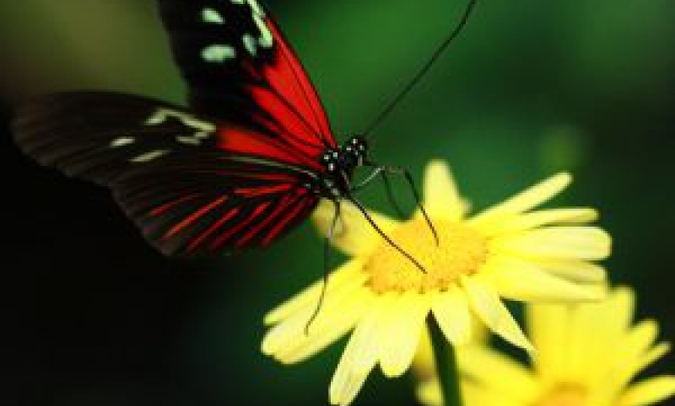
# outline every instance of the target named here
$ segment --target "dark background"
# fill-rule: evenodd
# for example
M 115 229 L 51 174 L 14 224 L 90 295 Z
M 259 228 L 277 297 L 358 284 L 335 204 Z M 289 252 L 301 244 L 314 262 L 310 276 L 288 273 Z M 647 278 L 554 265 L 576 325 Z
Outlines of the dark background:
M 3 291 L 4 381 L 9 384 L 0 403 L 44 406 L 108 405 L 327 404 L 327 387 L 342 346 L 338 345 L 307 362 L 288 369 L 259 354 L 263 313 L 319 276 L 321 244 L 307 225 L 268 251 L 213 261 L 182 262 L 164 259 L 147 246 L 110 199 L 107 191 L 37 166 L 18 152 L 7 129 L 12 103 L 34 93 L 87 88 L 126 91 L 181 102 L 184 88 L 172 62 L 151 0 L 26 0 L 0 2 L 0 131 L 2 135 Z M 558 203 L 597 206 L 602 212 L 602 223 L 614 236 L 614 255 L 607 263 L 613 282 L 636 287 L 640 317 L 654 317 L 661 322 L 663 340 L 675 337 L 674 300 L 675 244 L 675 117 L 675 5 L 670 0 L 517 0 L 482 2 L 462 36 L 422 84 L 379 130 L 374 148 L 379 160 L 409 166 L 420 180 L 422 168 L 431 157 L 445 158 L 452 164 L 464 192 L 478 209 L 497 201 L 558 170 L 572 169 L 577 181 Z M 362 129 L 450 29 L 465 3 L 452 0 L 410 0 L 268 1 L 312 75 L 341 140 Z M 358 404 L 412 404 L 411 390 L 404 382 L 384 381 L 375 374 L 358 399 Z M 650 370 L 673 373 L 673 355 Z M 386 206 L 377 192 L 369 201 L 380 209 Z

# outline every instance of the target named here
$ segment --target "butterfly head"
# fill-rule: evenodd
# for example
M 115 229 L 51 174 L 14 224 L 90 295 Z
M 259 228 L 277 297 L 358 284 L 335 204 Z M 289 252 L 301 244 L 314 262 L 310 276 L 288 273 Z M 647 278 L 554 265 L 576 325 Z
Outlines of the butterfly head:
M 338 149 L 327 149 L 321 157 L 321 162 L 329 174 L 336 175 L 343 173 L 351 174 L 354 168 L 363 165 L 367 157 L 367 153 L 368 149 L 366 141 L 362 137 L 354 136 Z
M 363 165 L 367 157 L 368 151 L 368 145 L 366 140 L 362 137 L 358 136 L 354 136 L 347 141 L 340 149 L 345 165 L 352 168 Z
M 366 160 L 368 151 L 368 146 L 366 140 L 358 136 L 351 138 L 343 145 L 338 149 L 327 149 L 321 157 L 321 163 L 325 168 L 328 176 L 324 179 L 325 184 L 323 188 L 331 197 L 338 197 L 342 195 L 350 189 L 349 182 L 356 167 L 363 165 Z

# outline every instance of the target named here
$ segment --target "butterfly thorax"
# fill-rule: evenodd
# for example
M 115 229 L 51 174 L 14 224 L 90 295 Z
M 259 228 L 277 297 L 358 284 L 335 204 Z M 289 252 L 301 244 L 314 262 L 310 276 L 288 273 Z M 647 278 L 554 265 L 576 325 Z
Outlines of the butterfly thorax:
M 326 176 L 321 179 L 320 194 L 327 198 L 334 199 L 338 199 L 350 193 L 352 176 L 355 168 L 363 165 L 367 158 L 368 148 L 367 142 L 362 137 L 356 136 L 350 139 L 338 149 L 331 148 L 326 150 L 321 158 L 321 162 L 326 171 Z

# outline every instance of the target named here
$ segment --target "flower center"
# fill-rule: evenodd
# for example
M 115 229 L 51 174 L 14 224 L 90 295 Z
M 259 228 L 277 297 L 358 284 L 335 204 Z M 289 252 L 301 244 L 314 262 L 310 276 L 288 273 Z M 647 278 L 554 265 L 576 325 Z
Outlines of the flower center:
M 531 406 L 583 406 L 586 404 L 587 392 L 585 388 L 577 384 L 565 383 L 567 384 L 560 384 L 548 392 L 538 401 Z
M 444 221 L 434 221 L 434 226 L 438 234 L 440 244 L 437 246 L 430 229 L 424 220 L 414 219 L 397 228 L 390 236 L 400 247 L 422 264 L 426 271 L 425 274 L 392 246 L 384 242 L 371 254 L 363 270 L 370 274 L 369 286 L 377 293 L 415 291 L 422 293 L 432 290 L 446 290 L 457 283 L 461 275 L 472 275 L 477 273 L 486 260 L 488 253 L 487 239 L 476 231 L 460 223 Z

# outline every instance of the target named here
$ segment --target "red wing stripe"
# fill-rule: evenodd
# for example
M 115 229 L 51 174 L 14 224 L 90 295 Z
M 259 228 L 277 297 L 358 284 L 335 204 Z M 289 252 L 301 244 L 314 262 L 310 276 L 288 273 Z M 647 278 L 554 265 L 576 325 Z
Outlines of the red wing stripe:
M 240 207 L 234 207 L 226 213 L 216 222 L 210 226 L 207 230 L 202 233 L 189 244 L 188 250 L 192 251 L 198 247 L 202 242 L 210 236 L 218 229 L 224 224 L 232 218 L 240 211 Z
M 326 143 L 332 147 L 336 146 L 333 138 L 325 136 L 332 133 L 327 123 L 327 119 L 325 115 L 325 111 L 319 100 L 313 85 L 310 82 L 299 61 L 289 47 L 285 40 L 280 41 L 281 53 L 292 74 L 301 90 L 305 102 L 308 106 L 318 127 L 316 133 L 321 136 L 322 141 Z M 269 27 L 275 38 L 283 38 L 282 34 L 274 22 L 269 21 Z M 300 67 L 300 72 L 297 71 Z
M 294 129 L 288 128 L 288 124 L 287 120 L 279 119 L 284 117 L 284 112 L 280 112 L 279 110 L 282 106 L 296 117 L 298 121 L 309 133 L 320 137 L 315 128 L 308 123 L 306 118 L 286 99 L 279 93 L 278 89 L 272 87 L 266 84 L 263 85 L 267 85 L 264 89 L 261 84 L 250 92 L 257 98 L 260 97 L 266 100 L 270 97 L 274 97 L 280 105 L 276 105 L 275 110 L 267 109 L 267 112 L 273 116 L 278 121 L 276 122 L 285 124 L 285 133 L 291 138 L 295 139 L 303 145 L 316 149 L 323 149 L 324 145 L 316 145 L 309 142 L 296 135 L 296 131 L 301 130 L 298 128 Z M 266 104 L 268 107 L 273 107 Z
M 212 245 L 212 249 L 216 249 L 224 243 L 233 235 L 234 235 L 240 231 L 245 227 L 253 220 L 263 211 L 268 207 L 270 203 L 269 201 L 263 203 L 258 206 L 244 219 L 221 235 L 216 239 Z
M 306 200 L 301 203 L 294 206 L 290 213 L 281 220 L 275 227 L 271 229 L 267 236 L 263 239 L 262 246 L 268 245 L 276 236 L 281 230 L 285 229 L 289 222 L 295 219 L 298 214 L 307 206 L 309 200 Z
M 319 164 L 318 160 L 314 160 L 302 154 L 298 156 L 298 150 L 291 149 L 288 144 L 280 142 L 276 139 L 260 133 L 233 127 L 234 128 L 223 128 L 218 131 L 219 135 L 218 147 L 223 151 L 238 155 L 249 155 L 278 161 L 291 164 L 303 164 L 318 170 L 322 169 Z
M 268 129 L 271 135 L 275 135 L 272 139 L 279 141 L 290 148 L 295 152 L 299 152 L 307 158 L 315 161 L 316 153 L 323 151 L 324 147 L 316 146 L 304 140 L 296 134 L 289 132 L 289 130 L 279 124 L 274 117 L 267 117 L 262 115 L 255 118 L 261 122 L 261 125 Z
M 163 214 L 172 208 L 182 203 L 189 201 L 198 197 L 202 194 L 199 193 L 195 193 L 188 195 L 184 196 L 177 199 L 161 205 L 151 210 L 149 214 L 154 217 Z
M 241 188 L 235 189 L 235 193 L 242 195 L 248 198 L 252 197 L 256 197 L 261 195 L 279 193 L 287 192 L 292 186 L 289 184 L 281 184 L 277 185 L 269 186 L 264 186 L 245 188 Z
M 186 227 L 218 206 L 225 202 L 228 197 L 224 196 L 204 206 L 197 211 L 193 213 L 189 216 L 166 232 L 161 239 L 168 239 L 174 236 Z
M 267 215 L 267 218 L 260 223 L 253 227 L 237 242 L 237 246 L 243 246 L 252 238 L 256 235 L 268 225 L 278 217 L 289 204 L 295 203 L 300 197 L 290 200 L 291 195 L 285 195 L 282 199 L 274 210 Z
M 297 178 L 289 175 L 285 173 L 271 173 L 255 172 L 255 173 L 232 170 L 223 170 L 204 172 L 207 173 L 212 173 L 221 176 L 234 177 L 238 177 L 248 179 L 263 180 L 277 182 L 291 182 L 289 183 L 297 182 Z

